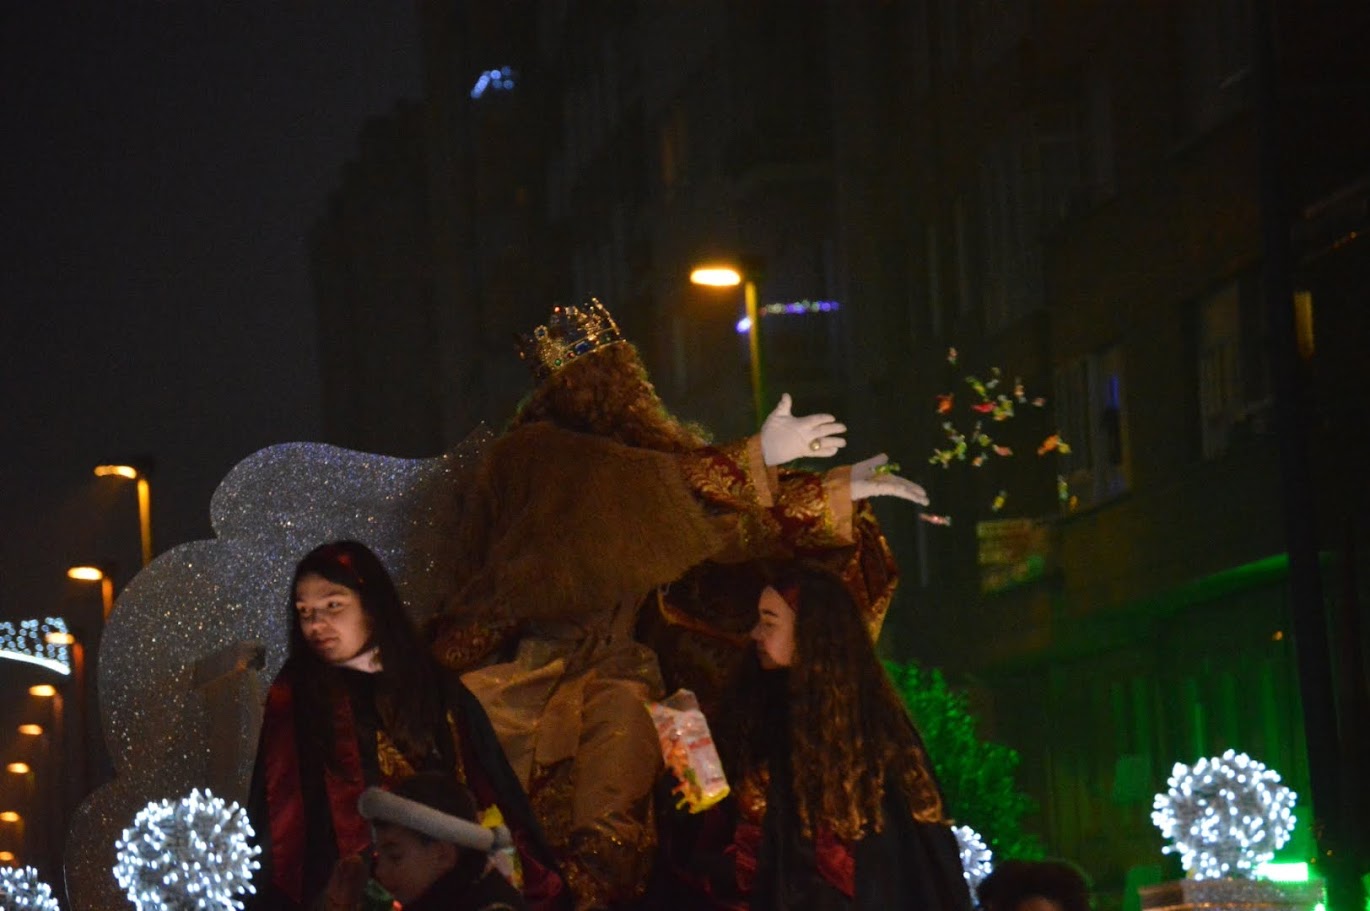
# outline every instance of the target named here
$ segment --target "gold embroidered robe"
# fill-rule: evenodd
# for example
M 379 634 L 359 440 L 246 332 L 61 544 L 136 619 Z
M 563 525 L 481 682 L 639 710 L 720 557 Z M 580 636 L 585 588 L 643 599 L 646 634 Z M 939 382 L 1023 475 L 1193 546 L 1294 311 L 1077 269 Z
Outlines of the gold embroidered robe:
M 642 703 L 664 695 L 657 650 L 670 653 L 673 680 L 705 688 L 718 682 L 742 632 L 753 623 L 755 588 L 742 597 L 737 566 L 757 558 L 825 555 L 847 578 L 864 611 L 882 615 L 896 582 L 892 557 L 867 508 L 852 509 L 846 468 L 822 475 L 767 469 L 756 439 L 684 453 L 656 452 L 540 423 L 518 427 L 493 442 L 463 499 L 461 528 L 452 554 L 459 590 L 433 631 L 437 657 L 453 668 L 467 669 L 506 634 L 520 637 L 514 659 L 469 670 L 463 680 L 481 700 L 551 842 L 581 908 L 597 908 L 641 894 L 656 847 L 650 796 L 662 766 L 655 730 Z

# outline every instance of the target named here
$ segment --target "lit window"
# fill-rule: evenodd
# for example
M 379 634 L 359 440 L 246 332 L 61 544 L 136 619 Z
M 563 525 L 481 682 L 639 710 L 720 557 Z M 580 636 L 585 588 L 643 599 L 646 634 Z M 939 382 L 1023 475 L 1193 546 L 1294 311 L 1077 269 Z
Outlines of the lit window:
M 1061 456 L 1060 468 L 1072 495 L 1066 508 L 1075 508 L 1097 504 L 1125 493 L 1130 488 L 1130 460 L 1127 433 L 1125 388 L 1122 349 L 1116 345 L 1071 361 L 1056 371 L 1056 415 L 1061 438 L 1070 446 L 1070 452 Z

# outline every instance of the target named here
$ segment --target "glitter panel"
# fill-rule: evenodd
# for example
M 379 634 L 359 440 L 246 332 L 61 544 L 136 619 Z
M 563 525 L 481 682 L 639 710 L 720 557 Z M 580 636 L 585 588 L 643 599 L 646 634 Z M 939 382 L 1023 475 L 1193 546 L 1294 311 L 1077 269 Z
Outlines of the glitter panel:
M 218 777 L 217 796 L 245 803 L 264 694 L 287 656 L 290 579 L 297 561 L 317 544 L 348 537 L 369 545 L 392 572 L 401 595 L 420 621 L 440 605 L 448 583 L 438 564 L 454 521 L 455 491 L 492 434 L 482 428 L 445 456 L 415 460 L 365 454 L 322 444 L 290 443 L 263 449 L 238 464 L 219 485 L 209 505 L 215 539 L 183 544 L 157 557 L 121 592 L 103 635 L 98 661 L 99 712 L 115 775 L 77 810 L 66 845 L 66 885 L 75 911 L 128 908 L 112 876 L 115 842 L 139 810 L 152 800 L 178 799 Z M 240 676 L 238 705 L 223 705 L 222 693 L 194 685 L 197 662 L 239 643 L 260 643 L 265 653 L 264 667 Z
M 1320 881 L 1301 883 L 1281 883 L 1258 880 L 1226 878 L 1200 880 L 1186 879 L 1139 887 L 1141 907 L 1146 911 L 1251 911 L 1311 911 L 1323 898 L 1323 886 Z

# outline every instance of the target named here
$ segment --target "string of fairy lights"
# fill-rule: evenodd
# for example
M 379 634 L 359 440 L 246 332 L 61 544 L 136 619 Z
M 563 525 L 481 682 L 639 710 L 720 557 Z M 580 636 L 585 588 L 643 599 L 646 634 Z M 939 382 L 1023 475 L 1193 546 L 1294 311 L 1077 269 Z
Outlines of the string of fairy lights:
M 197 790 L 177 802 L 166 800 L 150 803 L 137 815 L 116 844 L 115 880 L 138 911 L 241 911 L 243 904 L 238 895 L 253 891 L 252 876 L 259 867 L 261 848 L 251 843 L 253 832 L 245 811 L 235 802 L 229 803 L 209 792 Z
M 65 676 L 71 673 L 70 632 L 64 619 L 56 617 L 47 617 L 42 619 L 26 619 L 18 622 L 0 621 L 0 658 L 33 664 Z
M 1298 795 L 1282 783 L 1279 774 L 1245 754 L 1229 749 L 1220 756 L 1201 759 L 1191 766 L 1177 762 L 1173 768 L 1167 791 L 1156 795 L 1151 820 L 1172 843 L 1162 848 L 1166 853 L 1179 853 L 1183 868 L 1196 879 L 1234 877 L 1249 878 L 1289 841 L 1296 821 L 1293 811 Z
M 976 895 L 979 885 L 993 870 L 993 852 L 978 831 L 967 825 L 956 825 L 952 829 L 957 841 L 963 874 L 972 895 Z

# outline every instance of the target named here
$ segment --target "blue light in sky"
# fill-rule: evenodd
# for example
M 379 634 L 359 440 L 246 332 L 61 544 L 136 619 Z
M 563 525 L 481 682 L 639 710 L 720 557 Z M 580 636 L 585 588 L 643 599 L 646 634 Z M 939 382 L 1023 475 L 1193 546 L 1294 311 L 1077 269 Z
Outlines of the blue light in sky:
M 803 300 L 798 302 L 776 303 L 767 304 L 759 308 L 759 316 L 795 315 L 817 313 L 829 313 L 841 310 L 839 302 L 822 300 L 818 301 Z M 736 334 L 747 334 L 751 327 L 750 320 L 744 317 L 736 323 Z
M 516 73 L 511 67 L 506 66 L 496 69 L 482 72 L 476 81 L 470 94 L 472 99 L 480 99 L 486 92 L 505 91 L 512 90 L 515 86 Z

